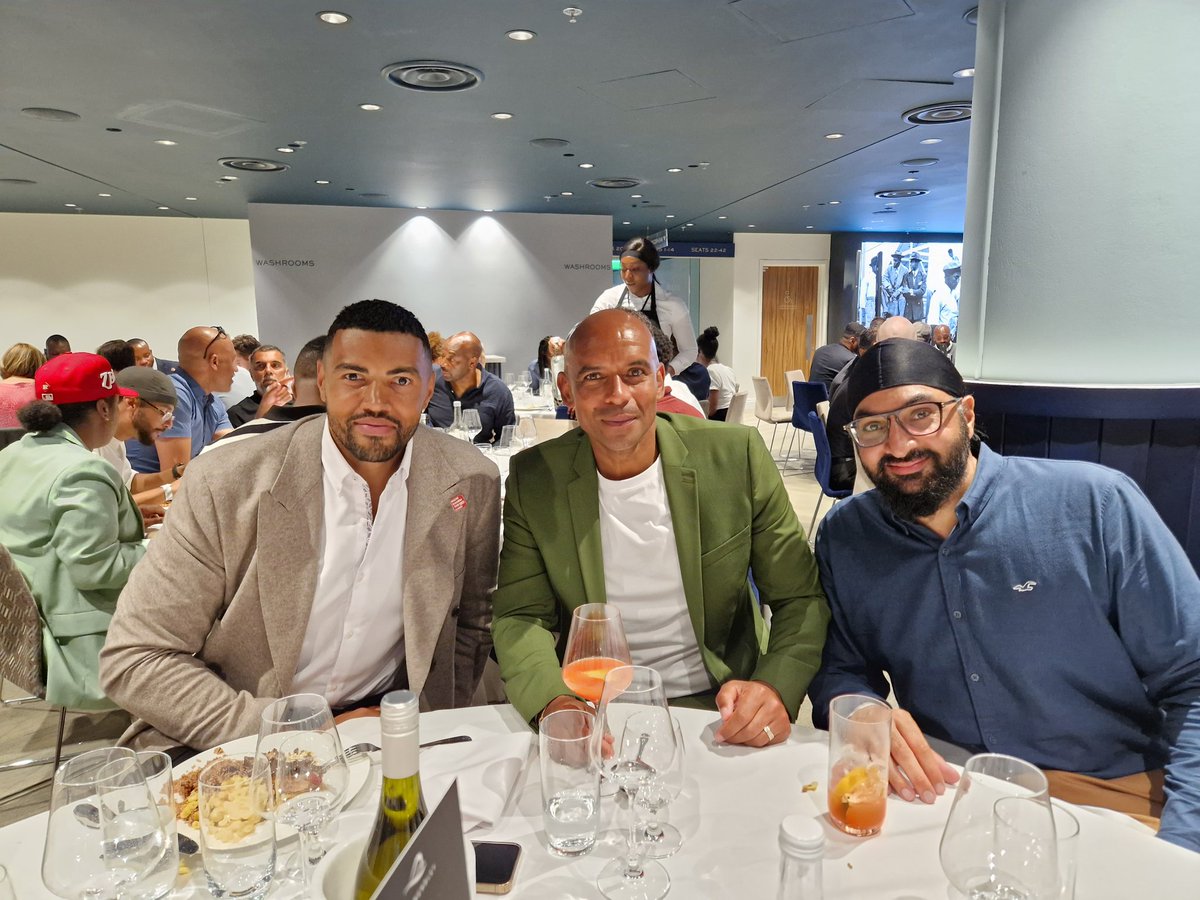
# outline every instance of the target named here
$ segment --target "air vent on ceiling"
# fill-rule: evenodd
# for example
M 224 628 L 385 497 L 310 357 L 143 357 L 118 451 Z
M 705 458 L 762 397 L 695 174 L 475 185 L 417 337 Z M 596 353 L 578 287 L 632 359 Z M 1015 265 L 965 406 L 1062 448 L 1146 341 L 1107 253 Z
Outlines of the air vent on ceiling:
M 978 22 L 978 7 L 972 7 L 963 14 L 963 18 L 966 23 L 973 26 L 977 26 Z
M 875 192 L 874 196 L 879 199 L 903 199 L 917 197 L 925 195 L 930 191 L 923 189 L 894 189 Z
M 590 180 L 586 183 L 594 187 L 606 189 L 626 189 L 636 187 L 642 183 L 639 179 L 628 177 L 611 177 Z
M 417 60 L 388 65 L 381 70 L 382 76 L 394 84 L 407 89 L 428 92 L 454 92 L 468 90 L 477 86 L 483 79 L 483 72 L 468 66 L 456 63 L 433 60 Z
M 376 199 L 385 198 L 389 195 L 385 193 L 373 192 L 364 192 L 359 194 L 360 197 L 367 198 Z
M 887 214 L 893 214 L 897 213 L 897 209 L 889 208 L 882 209 L 873 211 L 872 215 Z
M 537 138 L 529 141 L 529 143 L 537 147 L 547 149 L 559 149 L 570 145 L 569 140 L 554 138 Z
M 940 161 L 936 158 L 914 158 L 901 161 L 900 165 L 910 168 L 917 167 L 925 167 L 935 165 Z
M 918 125 L 941 124 L 968 120 L 971 116 L 971 101 L 952 101 L 924 106 L 906 111 L 902 117 L 907 122 Z
M 261 172 L 280 172 L 288 170 L 289 166 L 275 161 L 251 158 L 223 158 L 218 161 L 222 166 L 240 171 Z
M 28 107 L 21 110 L 22 114 L 30 117 L 47 121 L 62 122 L 72 122 L 80 119 L 80 114 L 66 110 L 54 108 Z
M 20 178 L 0 178 L 0 185 L 28 186 L 36 184 L 37 182 L 33 180 Z

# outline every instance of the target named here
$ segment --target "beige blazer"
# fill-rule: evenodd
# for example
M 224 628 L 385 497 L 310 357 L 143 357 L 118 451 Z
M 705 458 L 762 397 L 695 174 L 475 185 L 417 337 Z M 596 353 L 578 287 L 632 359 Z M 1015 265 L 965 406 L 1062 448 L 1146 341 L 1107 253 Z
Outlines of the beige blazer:
M 121 743 L 143 748 L 178 746 L 205 748 L 257 731 L 261 710 L 274 699 L 290 693 L 315 589 L 323 528 L 323 493 L 320 442 L 327 419 L 320 415 L 199 457 L 190 463 L 182 492 L 121 595 L 101 655 L 100 675 L 106 694 L 136 718 Z M 423 710 L 469 705 L 490 650 L 491 595 L 495 584 L 499 543 L 499 475 L 495 466 L 470 445 L 421 426 L 413 438 L 404 557 L 403 614 L 408 681 Z

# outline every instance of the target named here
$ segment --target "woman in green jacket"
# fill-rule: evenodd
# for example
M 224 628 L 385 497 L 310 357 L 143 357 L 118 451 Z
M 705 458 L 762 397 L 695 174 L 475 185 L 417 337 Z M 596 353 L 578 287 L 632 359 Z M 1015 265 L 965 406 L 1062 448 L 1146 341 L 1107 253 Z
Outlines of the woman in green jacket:
M 74 709 L 112 709 L 98 682 L 98 658 L 118 597 L 134 567 L 144 554 L 142 518 L 114 467 L 90 451 L 113 439 L 117 423 L 119 396 L 136 396 L 136 392 L 119 387 L 108 361 L 92 353 L 69 353 L 55 357 L 37 370 L 34 383 L 36 400 L 18 410 L 18 418 L 29 434 L 0 452 L 0 494 L 5 512 L 0 518 L 0 540 L 29 584 L 41 612 L 48 702 Z

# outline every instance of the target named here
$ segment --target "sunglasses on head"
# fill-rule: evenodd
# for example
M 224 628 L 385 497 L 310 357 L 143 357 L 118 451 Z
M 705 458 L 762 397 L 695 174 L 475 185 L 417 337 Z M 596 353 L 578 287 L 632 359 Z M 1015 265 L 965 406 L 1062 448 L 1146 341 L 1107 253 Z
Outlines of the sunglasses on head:
M 213 325 L 212 327 L 216 329 L 216 333 L 206 346 L 202 357 L 207 358 L 209 351 L 215 342 L 223 336 L 228 337 L 227 333 L 220 325 Z

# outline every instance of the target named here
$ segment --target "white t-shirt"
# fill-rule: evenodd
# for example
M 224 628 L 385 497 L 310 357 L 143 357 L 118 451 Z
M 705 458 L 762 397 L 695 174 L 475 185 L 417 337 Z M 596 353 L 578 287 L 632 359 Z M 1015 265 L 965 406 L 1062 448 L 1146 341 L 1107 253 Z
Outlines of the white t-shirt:
M 686 696 L 716 687 L 706 671 L 689 615 L 660 459 L 643 473 L 617 482 L 598 474 L 601 539 L 607 601 L 616 605 L 622 615 L 633 663 L 654 668 L 662 677 L 667 698 Z
M 669 337 L 674 337 L 678 352 L 670 364 L 676 372 L 680 372 L 695 361 L 698 349 L 688 306 L 683 300 L 667 291 L 661 285 L 655 284 L 655 302 L 660 328 Z M 640 312 L 644 303 L 648 313 L 649 294 L 644 298 L 637 297 L 630 292 L 627 296 L 625 284 L 619 284 L 603 292 L 595 301 L 589 313 L 617 307 L 624 296 L 624 307 Z
M 126 487 L 131 490 L 132 482 L 135 474 L 128 460 L 124 442 L 114 439 L 107 444 L 91 451 L 96 455 L 109 462 L 118 473 Z
M 710 390 L 719 390 L 719 395 L 716 409 L 719 410 L 728 408 L 737 389 L 736 378 L 732 369 L 716 361 L 707 366 L 710 378 Z

